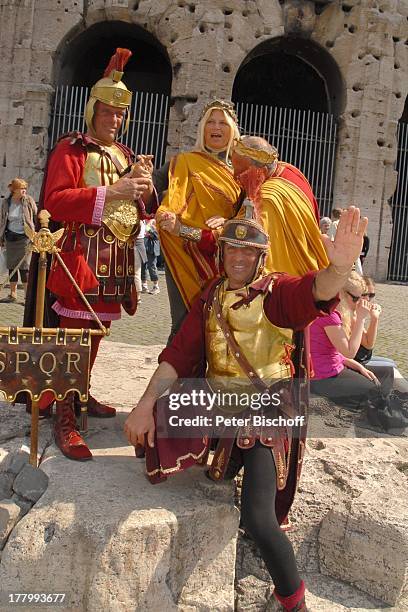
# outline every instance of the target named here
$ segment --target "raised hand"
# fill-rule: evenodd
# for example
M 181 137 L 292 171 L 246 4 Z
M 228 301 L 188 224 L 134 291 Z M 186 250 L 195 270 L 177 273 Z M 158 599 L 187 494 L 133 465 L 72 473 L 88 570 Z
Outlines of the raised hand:
M 382 311 L 381 305 L 375 303 L 370 305 L 371 306 L 370 313 L 372 319 L 378 319 Z
M 360 255 L 363 242 L 363 237 L 368 225 L 368 219 L 364 217 L 360 219 L 360 209 L 353 206 L 343 210 L 339 221 L 334 241 L 331 241 L 329 237 L 325 235 L 321 235 L 328 257 L 332 265 L 339 269 L 345 269 L 350 268 Z
M 339 222 L 335 238 L 333 243 L 327 235 L 321 235 L 322 241 L 326 249 L 330 264 L 327 268 L 318 272 L 316 276 L 312 292 L 316 302 L 329 300 L 335 297 L 337 293 L 345 284 L 354 263 L 360 254 L 363 242 L 363 236 L 366 230 L 368 223 L 368 219 L 364 217 L 360 220 L 360 210 L 352 205 L 349 209 L 343 210 Z
M 364 319 L 370 315 L 371 309 L 371 305 L 368 300 L 362 298 L 357 302 L 356 309 L 356 314 L 360 319 Z

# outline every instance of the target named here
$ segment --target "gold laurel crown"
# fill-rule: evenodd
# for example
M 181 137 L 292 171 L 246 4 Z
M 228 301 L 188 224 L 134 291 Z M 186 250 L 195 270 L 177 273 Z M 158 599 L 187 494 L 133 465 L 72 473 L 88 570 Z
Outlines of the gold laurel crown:
M 235 139 L 233 143 L 233 151 L 239 155 L 244 157 L 248 157 L 253 160 L 259 162 L 263 164 L 271 164 L 277 161 L 279 157 L 277 150 L 275 149 L 271 152 L 269 152 L 252 148 L 244 144 L 241 140 Z
M 215 99 L 205 105 L 200 116 L 201 120 L 208 110 L 218 109 L 223 111 L 227 113 L 233 120 L 238 125 L 238 118 L 235 112 L 233 103 L 219 99 Z

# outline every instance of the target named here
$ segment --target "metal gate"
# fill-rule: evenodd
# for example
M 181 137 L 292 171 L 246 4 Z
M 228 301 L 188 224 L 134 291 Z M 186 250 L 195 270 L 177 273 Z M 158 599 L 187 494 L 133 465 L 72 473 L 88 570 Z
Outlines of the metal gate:
M 237 102 L 236 107 L 242 134 L 255 135 L 265 138 L 278 149 L 280 159 L 296 166 L 303 172 L 311 184 L 319 206 L 321 216 L 330 216 L 332 205 L 332 197 L 337 125 L 334 116 L 330 114 L 286 108 L 280 108 Z
M 160 167 L 165 161 L 166 144 L 169 108 L 169 96 L 162 94 L 146 92 L 137 92 L 133 95 L 130 113 L 130 122 L 129 129 L 125 135 L 119 138 L 121 142 L 129 147 L 138 154 L 153 154 L 155 166 Z M 89 95 L 89 88 L 78 86 L 60 86 L 56 88 L 50 126 L 50 147 L 54 146 L 60 136 L 71 131 L 85 131 L 84 111 Z
M 393 281 L 408 282 L 408 123 L 399 122 L 397 131 L 398 149 L 396 168 L 398 175 L 396 190 L 391 200 L 392 209 L 393 225 L 391 248 L 388 269 L 388 279 Z

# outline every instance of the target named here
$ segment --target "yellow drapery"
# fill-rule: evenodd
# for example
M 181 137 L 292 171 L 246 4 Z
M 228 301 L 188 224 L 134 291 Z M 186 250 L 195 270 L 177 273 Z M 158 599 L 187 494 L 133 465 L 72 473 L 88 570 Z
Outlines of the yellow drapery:
M 275 271 L 284 272 L 294 275 L 302 275 L 309 271 L 325 268 L 329 263 L 321 238 L 320 230 L 310 203 L 305 194 L 299 188 L 289 181 L 280 177 L 268 179 L 261 187 L 261 219 L 270 239 L 270 250 L 266 262 L 266 271 L 271 272 Z
M 169 177 L 169 187 L 166 195 L 156 214 L 158 222 L 162 214 L 169 211 L 174 212 L 183 224 L 202 229 L 209 229 L 205 222 L 211 217 L 217 215 L 227 218 L 233 217 L 235 213 L 235 206 L 240 193 L 240 188 L 233 178 L 232 172 L 225 163 L 208 154 L 199 152 L 180 153 L 170 162 Z M 188 309 L 202 290 L 203 284 L 192 259 L 184 248 L 184 240 L 159 229 L 161 245 L 167 264 Z

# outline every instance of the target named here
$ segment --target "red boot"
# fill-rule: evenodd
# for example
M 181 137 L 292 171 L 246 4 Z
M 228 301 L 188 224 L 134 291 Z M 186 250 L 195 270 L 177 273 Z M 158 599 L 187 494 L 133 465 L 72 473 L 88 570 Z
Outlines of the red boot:
M 65 456 L 72 460 L 84 461 L 92 459 L 92 454 L 85 442 L 78 432 L 76 426 L 76 421 L 74 413 L 73 399 L 73 394 L 69 393 L 63 401 L 56 401 L 56 421 L 54 427 L 54 432 L 55 442 Z
M 87 404 L 88 411 L 88 415 L 99 418 L 111 418 L 115 417 L 116 413 L 116 409 L 107 405 L 99 403 L 93 396 L 89 395 L 89 398 Z
M 275 589 L 274 594 L 275 598 L 280 602 L 282 611 L 291 612 L 308 612 L 305 601 L 305 585 L 303 580 L 297 591 L 293 594 L 289 596 L 284 597 L 278 594 Z

